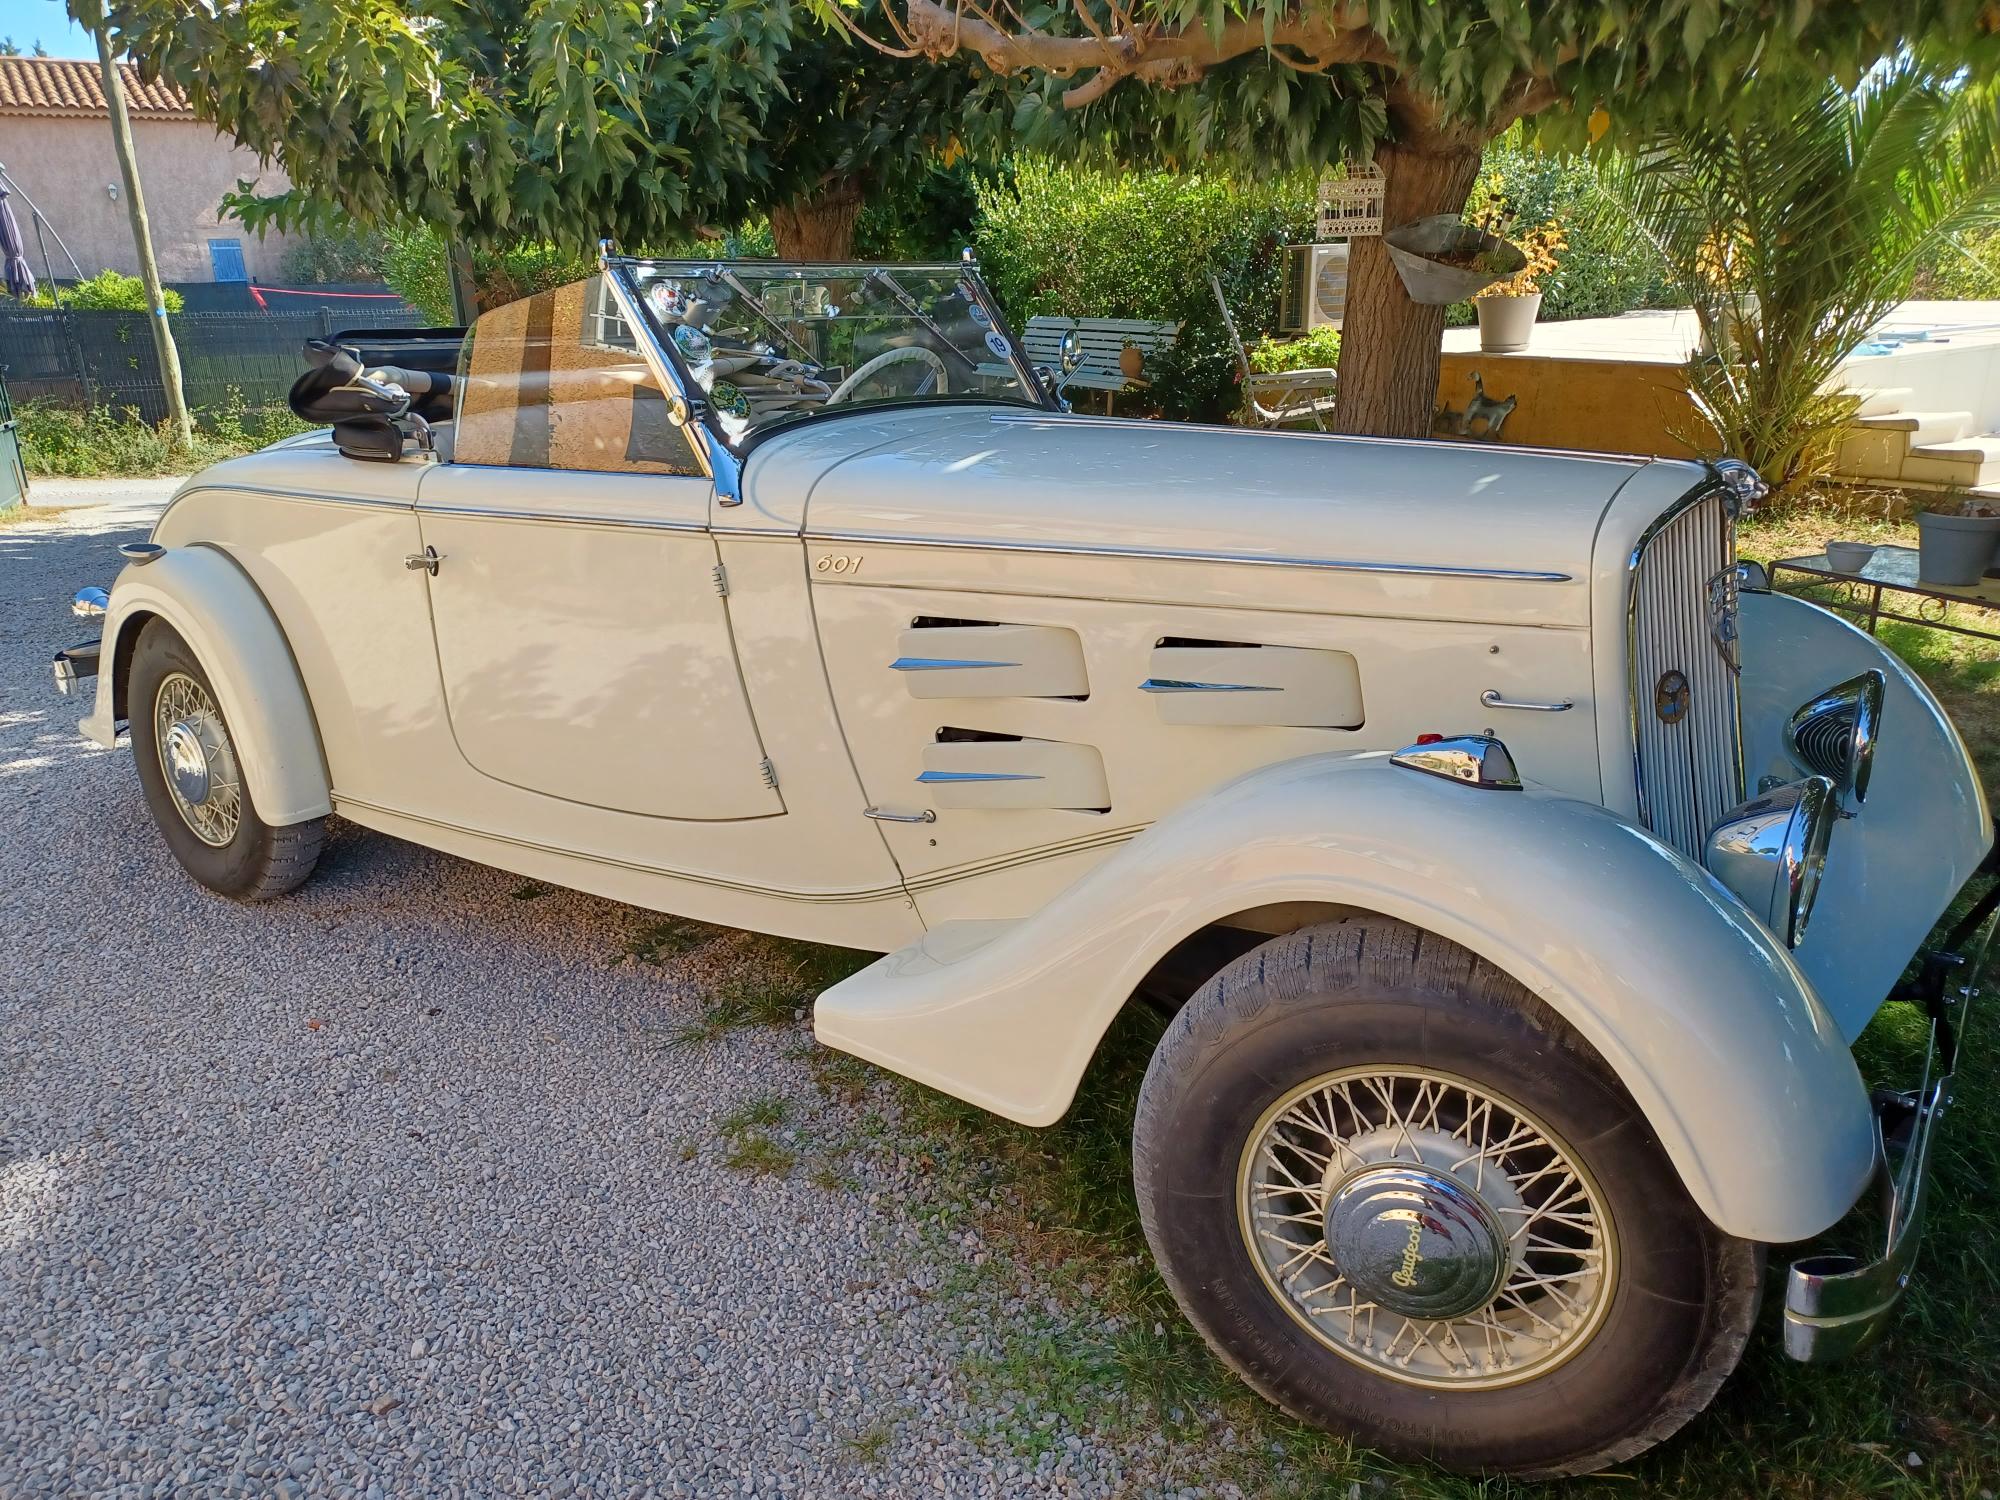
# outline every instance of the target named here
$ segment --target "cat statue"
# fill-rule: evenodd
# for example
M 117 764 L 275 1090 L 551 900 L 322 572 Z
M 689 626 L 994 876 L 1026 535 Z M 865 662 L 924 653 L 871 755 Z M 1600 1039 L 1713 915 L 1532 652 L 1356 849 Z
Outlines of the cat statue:
M 1489 441 L 1497 441 L 1506 420 L 1517 407 L 1519 395 L 1511 395 L 1503 400 L 1491 399 L 1485 391 L 1480 373 L 1474 370 L 1472 378 L 1476 393 L 1458 419 L 1458 433 L 1463 436 L 1473 436 L 1475 422 L 1484 422 L 1483 437 Z

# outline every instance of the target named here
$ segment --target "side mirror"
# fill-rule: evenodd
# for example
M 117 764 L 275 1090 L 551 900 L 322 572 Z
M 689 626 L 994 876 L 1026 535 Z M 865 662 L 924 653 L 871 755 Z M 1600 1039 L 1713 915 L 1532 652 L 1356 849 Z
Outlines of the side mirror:
M 1082 362 L 1083 350 L 1081 339 L 1076 329 L 1072 328 L 1063 333 L 1058 346 L 1059 360 L 1062 373 L 1065 377 L 1071 376 Z

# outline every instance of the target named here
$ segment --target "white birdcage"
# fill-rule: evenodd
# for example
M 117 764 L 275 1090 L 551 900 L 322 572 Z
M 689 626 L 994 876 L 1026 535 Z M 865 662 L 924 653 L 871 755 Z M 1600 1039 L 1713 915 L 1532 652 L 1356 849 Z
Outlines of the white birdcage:
M 1336 239 L 1381 234 L 1383 226 L 1383 176 L 1374 164 L 1345 163 L 1343 175 L 1322 180 L 1318 189 L 1318 219 L 1315 240 L 1323 242 Z

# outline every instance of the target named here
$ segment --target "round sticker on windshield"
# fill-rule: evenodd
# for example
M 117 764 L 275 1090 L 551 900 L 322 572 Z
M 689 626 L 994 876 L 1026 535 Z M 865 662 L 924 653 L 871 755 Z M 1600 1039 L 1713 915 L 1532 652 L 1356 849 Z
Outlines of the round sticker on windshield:
M 987 325 L 990 321 L 989 315 L 985 309 L 976 302 L 970 302 L 967 308 L 967 315 L 975 322 L 981 325 Z
M 997 331 L 989 330 L 984 334 L 984 342 L 991 352 L 997 357 L 1005 359 L 1010 355 L 1010 347 L 1006 338 Z

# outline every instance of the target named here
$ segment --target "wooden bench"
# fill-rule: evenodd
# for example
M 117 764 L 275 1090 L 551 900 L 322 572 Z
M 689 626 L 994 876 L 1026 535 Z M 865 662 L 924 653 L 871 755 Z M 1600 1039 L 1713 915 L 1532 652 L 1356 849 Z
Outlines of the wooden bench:
M 1081 360 L 1064 383 L 1068 386 L 1104 391 L 1108 413 L 1115 394 L 1147 386 L 1150 382 L 1144 374 L 1135 380 L 1124 375 L 1119 358 L 1127 347 L 1138 350 L 1143 360 L 1142 371 L 1151 369 L 1157 355 L 1172 347 L 1182 326 L 1177 322 L 1121 319 L 1039 316 L 1030 319 L 1022 333 L 1022 346 L 1031 364 L 1061 372 L 1061 343 L 1064 335 L 1074 328 L 1081 344 Z

